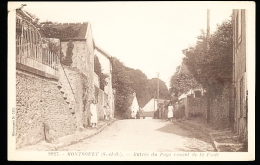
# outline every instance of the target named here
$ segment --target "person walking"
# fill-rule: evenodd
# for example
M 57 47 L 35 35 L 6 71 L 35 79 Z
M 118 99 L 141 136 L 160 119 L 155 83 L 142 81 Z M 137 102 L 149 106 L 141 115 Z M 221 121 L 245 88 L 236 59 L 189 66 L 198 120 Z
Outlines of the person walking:
M 91 126 L 93 127 L 97 127 L 97 113 L 96 100 L 92 100 L 92 102 L 90 106 L 91 117 L 91 121 L 89 122 L 91 122 Z
M 170 103 L 168 107 L 168 121 L 169 119 L 171 123 L 172 122 L 173 116 L 173 107 L 171 103 Z

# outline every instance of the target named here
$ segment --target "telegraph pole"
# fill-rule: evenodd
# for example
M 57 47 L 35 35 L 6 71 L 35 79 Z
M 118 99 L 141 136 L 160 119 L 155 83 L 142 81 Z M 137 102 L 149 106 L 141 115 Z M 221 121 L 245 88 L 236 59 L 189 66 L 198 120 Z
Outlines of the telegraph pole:
M 211 123 L 210 122 L 210 107 L 211 95 L 209 83 L 208 79 L 207 78 L 207 83 L 206 81 L 208 88 L 208 92 L 207 90 L 208 95 L 207 100 L 207 124 Z M 209 46 L 208 44 L 210 32 L 210 9 L 207 9 L 207 27 L 206 42 L 206 52 L 208 55 L 208 50 Z
M 154 93 L 154 113 L 155 111 L 155 98 L 156 90 Z
M 157 85 L 157 103 L 158 105 L 159 95 L 159 71 L 157 74 L 158 78 Z
M 158 120 L 160 117 L 159 104 L 158 106 L 159 102 L 159 71 L 157 74 L 157 102 L 158 116 Z

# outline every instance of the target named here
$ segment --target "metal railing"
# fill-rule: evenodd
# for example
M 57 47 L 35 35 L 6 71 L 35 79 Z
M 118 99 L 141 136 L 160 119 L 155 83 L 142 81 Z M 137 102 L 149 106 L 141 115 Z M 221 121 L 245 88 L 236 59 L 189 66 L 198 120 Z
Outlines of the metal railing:
M 44 48 L 42 43 L 42 39 L 36 27 L 35 27 L 29 22 L 20 18 L 17 18 L 17 26 L 19 30 L 21 31 L 16 33 L 16 63 L 20 63 L 33 68 L 44 72 L 52 75 L 56 77 L 58 77 L 58 70 L 59 60 L 57 54 L 56 54 L 48 49 L 49 48 Z

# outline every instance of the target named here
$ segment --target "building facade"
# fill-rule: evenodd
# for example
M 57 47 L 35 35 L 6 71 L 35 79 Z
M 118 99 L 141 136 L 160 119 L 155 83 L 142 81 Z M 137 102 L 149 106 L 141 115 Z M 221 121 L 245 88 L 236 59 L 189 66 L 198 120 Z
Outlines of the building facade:
M 90 23 L 42 24 L 40 28 L 33 24 L 29 15 L 22 10 L 17 10 L 16 15 L 16 117 L 16 136 L 16 145 L 17 149 L 37 143 L 43 140 L 53 143 L 60 137 L 81 131 L 88 126 L 90 114 L 90 100 L 99 98 L 95 98 L 94 78 L 94 45 Z
M 234 9 L 232 18 L 233 24 L 233 102 L 234 114 L 233 112 L 234 118 L 234 130 L 238 133 L 240 138 L 245 139 L 247 139 L 248 133 L 248 114 L 247 95 L 248 91 L 247 84 L 247 71 L 246 60 L 247 62 L 246 55 L 246 10 L 244 9 Z
M 104 88 L 104 92 L 103 90 L 104 95 L 108 98 L 103 101 L 105 105 L 109 104 L 110 110 L 110 117 L 113 118 L 114 118 L 114 95 L 112 85 L 112 64 L 111 60 L 112 56 L 110 55 L 98 46 L 95 44 L 94 54 L 98 57 L 100 63 L 102 68 L 102 73 L 107 75 L 106 82 L 107 83 Z

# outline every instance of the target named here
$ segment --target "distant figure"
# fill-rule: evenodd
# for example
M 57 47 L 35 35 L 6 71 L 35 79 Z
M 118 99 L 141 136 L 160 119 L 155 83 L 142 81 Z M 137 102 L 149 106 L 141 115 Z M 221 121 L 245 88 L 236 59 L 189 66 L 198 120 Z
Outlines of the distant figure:
M 107 103 L 106 110 L 106 117 L 108 121 L 110 118 L 110 108 L 109 103 Z
M 134 118 L 135 120 L 136 116 L 136 115 L 134 111 L 133 110 L 131 115 L 133 119 Z
M 103 109 L 104 116 L 104 120 L 107 120 L 107 115 L 106 110 L 107 112 L 107 106 L 104 106 Z
M 136 116 L 137 119 L 140 119 L 140 115 L 139 111 L 137 111 Z
M 97 127 L 97 113 L 96 100 L 92 100 L 92 102 L 90 106 L 91 117 L 91 121 L 89 122 L 91 122 L 91 126 L 93 127 Z
M 173 107 L 171 103 L 170 103 L 168 107 L 168 121 L 169 119 L 171 123 L 172 122 L 173 116 Z

